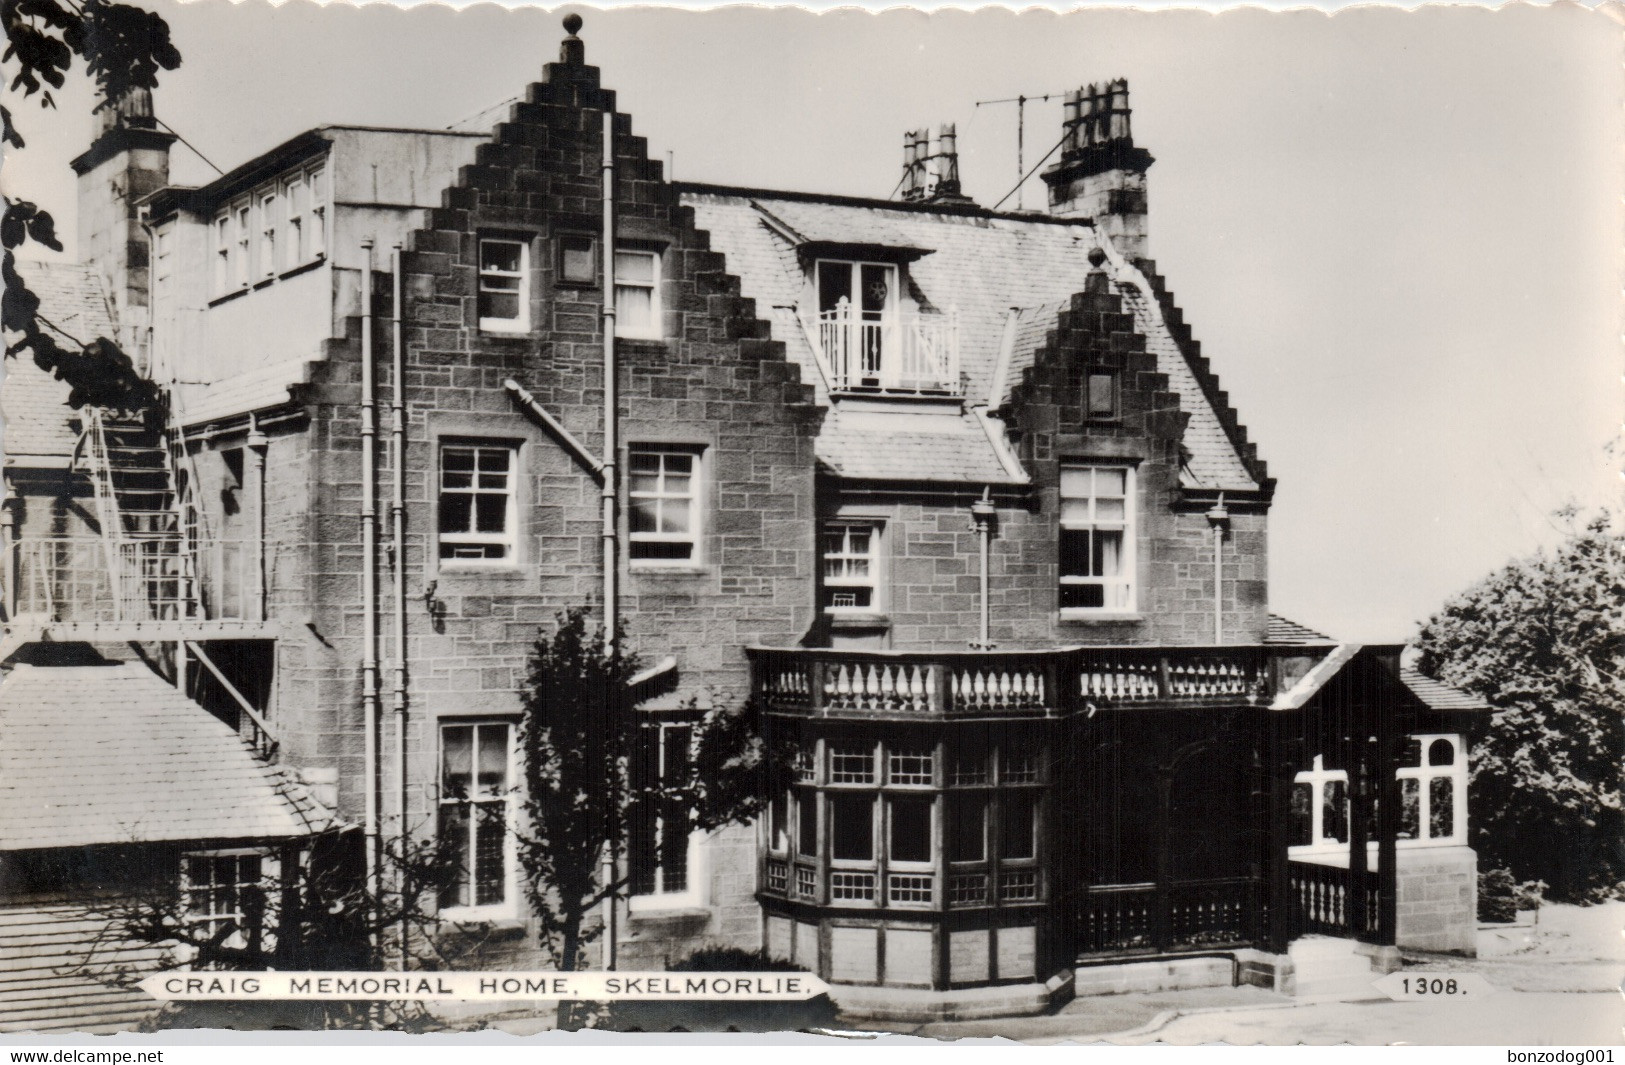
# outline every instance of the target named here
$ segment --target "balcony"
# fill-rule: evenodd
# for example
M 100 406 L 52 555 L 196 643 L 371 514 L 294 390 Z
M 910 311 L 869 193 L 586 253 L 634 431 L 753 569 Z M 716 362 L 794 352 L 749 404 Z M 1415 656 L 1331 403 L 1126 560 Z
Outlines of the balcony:
M 963 391 L 960 373 L 958 312 L 928 315 L 911 312 L 877 314 L 856 310 L 845 298 L 833 308 L 819 314 L 815 334 L 824 368 L 833 392 L 959 396 Z
M 90 537 L 24 538 L 11 543 L 5 562 L 5 613 L 9 633 L 31 628 L 47 632 L 54 639 L 201 639 L 216 635 L 243 634 L 263 624 L 260 590 L 272 584 L 276 556 L 275 545 L 267 545 L 263 560 L 253 540 L 215 540 L 189 542 L 179 535 L 162 534 L 118 540 Z
M 1035 651 L 924 653 L 748 647 L 754 692 L 768 712 L 793 716 L 903 719 L 1062 716 L 1094 707 L 1225 706 L 1267 704 L 1276 686 L 1270 648 L 1255 646 L 1218 647 L 1077 647 Z

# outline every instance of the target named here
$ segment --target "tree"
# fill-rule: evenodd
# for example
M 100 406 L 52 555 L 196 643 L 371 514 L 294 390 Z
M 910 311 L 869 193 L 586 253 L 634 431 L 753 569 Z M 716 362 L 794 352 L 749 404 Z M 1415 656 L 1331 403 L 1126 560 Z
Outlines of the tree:
M 649 741 L 637 717 L 638 698 L 628 684 L 638 671 L 638 660 L 600 630 L 588 630 L 586 610 L 574 609 L 559 615 L 553 635 L 538 637 L 531 658 L 521 739 L 524 767 L 524 824 L 518 835 L 528 898 L 539 921 L 542 944 L 562 971 L 582 968 L 585 947 L 602 935 L 602 927 L 588 925 L 588 917 L 607 900 L 625 897 L 630 887 L 627 858 L 629 829 L 651 810 L 682 807 L 701 830 L 750 819 L 760 810 L 765 792 L 760 783 L 768 759 L 754 705 L 709 711 L 697 723 L 687 771 L 659 780 L 637 768 Z
M 1489 732 L 1476 752 L 1473 771 L 1475 842 L 1485 865 L 1508 867 L 1518 880 L 1545 880 L 1556 899 L 1582 900 L 1616 892 L 1625 878 L 1625 811 L 1621 791 L 1621 768 L 1625 763 L 1625 542 L 1613 518 L 1605 512 L 1574 528 L 1575 512 L 1569 511 L 1570 537 L 1554 550 L 1509 565 L 1450 601 L 1421 630 L 1419 667 L 1424 673 L 1484 697 L 1495 710 Z
M 170 41 L 168 24 L 157 14 L 131 5 L 100 0 L 0 0 L 8 42 L 3 58 L 13 72 L 5 91 L 27 99 L 37 96 L 42 108 L 55 109 L 52 89 L 61 89 L 77 55 L 98 87 L 98 111 L 115 106 L 131 94 L 155 89 L 159 70 L 176 70 L 182 58 Z M 115 410 L 156 412 L 158 395 L 155 385 L 138 374 L 131 360 L 110 337 L 76 338 L 40 314 L 40 301 L 18 270 L 14 251 L 30 241 L 61 252 L 53 217 L 30 202 L 8 196 L 0 230 L 4 292 L 0 302 L 0 325 L 7 337 L 6 358 L 28 353 L 40 368 L 70 384 L 69 406 L 93 405 Z M 0 137 L 8 148 L 23 149 L 26 143 L 14 125 L 10 108 L 0 103 Z

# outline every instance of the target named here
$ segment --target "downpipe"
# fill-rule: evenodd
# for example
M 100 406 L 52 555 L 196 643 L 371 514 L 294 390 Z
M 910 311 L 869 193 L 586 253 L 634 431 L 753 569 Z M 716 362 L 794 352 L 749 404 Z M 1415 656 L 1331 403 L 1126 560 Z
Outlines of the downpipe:
M 376 900 L 380 895 L 379 810 L 380 785 L 378 732 L 380 703 L 377 580 L 378 521 L 376 471 L 377 447 L 375 359 L 373 349 L 374 325 L 372 303 L 373 269 L 373 241 L 362 240 L 361 299 L 362 303 L 360 433 L 362 471 L 362 542 L 363 660 L 362 667 L 364 746 L 366 871 L 369 894 Z M 374 930 L 374 947 L 378 937 Z
M 602 453 L 603 471 L 601 486 L 603 601 L 603 630 L 606 644 L 612 648 L 617 637 L 618 589 L 617 513 L 618 421 L 617 373 L 615 339 L 617 315 L 615 295 L 615 190 L 614 112 L 606 108 L 602 115 L 602 232 L 601 236 L 602 266 L 603 415 L 604 437 Z M 603 966 L 606 971 L 617 968 L 618 909 L 612 891 L 603 902 L 604 939 Z M 617 841 L 609 838 L 605 844 L 601 876 L 606 887 L 614 883 L 617 873 Z

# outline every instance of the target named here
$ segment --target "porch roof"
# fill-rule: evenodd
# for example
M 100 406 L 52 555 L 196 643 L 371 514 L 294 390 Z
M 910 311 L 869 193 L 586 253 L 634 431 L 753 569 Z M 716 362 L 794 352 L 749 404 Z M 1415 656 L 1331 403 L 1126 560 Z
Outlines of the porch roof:
M 1413 664 L 1401 663 L 1400 678 L 1407 688 L 1432 710 L 1448 712 L 1487 712 L 1493 708 L 1482 698 L 1424 675 Z
M 310 836 L 333 825 L 333 816 L 283 771 L 255 756 L 237 733 L 138 663 L 79 666 L 18 665 L 0 686 L 0 851 L 181 840 L 261 840 Z

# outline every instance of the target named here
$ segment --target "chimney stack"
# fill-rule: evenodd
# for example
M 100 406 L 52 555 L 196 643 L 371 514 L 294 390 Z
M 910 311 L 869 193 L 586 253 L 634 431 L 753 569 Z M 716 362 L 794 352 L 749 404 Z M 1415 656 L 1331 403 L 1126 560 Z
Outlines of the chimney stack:
M 1133 144 L 1127 80 L 1119 79 L 1099 86 L 1092 84 L 1067 95 L 1065 103 L 1064 138 L 1061 159 L 1041 173 L 1049 191 L 1050 213 L 1061 216 L 1091 218 L 1128 260 L 1147 258 L 1146 215 L 1147 211 L 1146 172 L 1154 161 L 1149 152 Z
M 118 101 L 105 104 L 96 112 L 96 136 L 88 150 L 71 162 L 78 177 L 78 260 L 95 267 L 113 301 L 120 342 L 128 351 L 135 351 L 135 331 L 143 321 L 149 290 L 148 244 L 137 208 L 138 201 L 169 184 L 169 154 L 175 135 L 160 127 L 155 117 L 150 89 L 134 89 Z
M 972 205 L 973 201 L 962 194 L 958 169 L 956 128 L 954 124 L 946 124 L 939 127 L 934 141 L 929 126 L 904 133 L 904 174 L 901 194 L 905 202 L 953 205 Z

